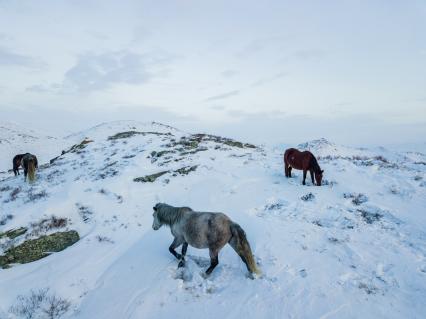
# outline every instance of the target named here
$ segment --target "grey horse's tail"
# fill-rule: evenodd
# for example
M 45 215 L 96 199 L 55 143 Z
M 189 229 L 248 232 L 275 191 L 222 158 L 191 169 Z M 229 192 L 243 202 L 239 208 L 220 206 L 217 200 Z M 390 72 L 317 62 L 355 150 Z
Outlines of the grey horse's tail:
M 237 253 L 241 258 L 248 268 L 249 272 L 259 274 L 261 273 L 257 267 L 252 253 L 251 248 L 247 240 L 246 235 L 243 229 L 237 223 L 231 223 L 230 228 L 232 235 L 231 239 L 228 241 L 231 246 Z

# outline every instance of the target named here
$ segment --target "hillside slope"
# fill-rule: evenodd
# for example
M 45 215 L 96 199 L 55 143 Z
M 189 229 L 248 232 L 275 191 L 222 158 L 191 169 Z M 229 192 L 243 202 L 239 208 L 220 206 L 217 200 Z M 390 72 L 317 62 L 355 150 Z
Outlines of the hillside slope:
M 426 214 L 426 167 L 424 154 L 393 153 L 385 150 L 357 150 L 336 145 L 324 140 L 306 143 L 306 147 L 319 154 L 319 163 L 325 171 L 324 186 L 301 185 L 301 171 L 295 171 L 295 177 L 286 180 L 283 173 L 282 150 L 265 149 L 219 137 L 187 133 L 156 123 L 117 122 L 107 123 L 69 137 L 80 142 L 48 165 L 41 167 L 35 185 L 24 184 L 22 178 L 8 177 L 0 182 L 0 232 L 27 226 L 28 232 L 11 240 L 0 237 L 0 256 L 12 245 L 18 245 L 26 240 L 57 231 L 76 230 L 81 240 L 68 248 L 37 261 L 0 270 L 0 317 L 15 318 L 9 310 L 17 301 L 17 296 L 44 287 L 71 302 L 71 309 L 63 316 L 71 318 L 323 318 L 422 318 L 426 310 Z M 248 279 L 244 265 L 232 249 L 226 246 L 219 255 L 219 265 L 206 280 L 202 275 L 209 263 L 208 251 L 189 247 L 187 266 L 181 270 L 167 248 L 173 239 L 168 228 L 152 231 L 152 207 L 158 201 L 177 206 L 189 206 L 195 210 L 224 212 L 245 229 L 263 276 L 254 280 Z M 67 219 L 66 225 L 39 230 L 40 221 L 53 215 Z
M 15 155 L 28 152 L 36 154 L 41 162 L 45 162 L 47 161 L 56 154 L 60 153 L 61 149 L 68 145 L 60 137 L 59 139 L 28 128 L 15 123 L 7 122 L 0 122 L 0 173 L 4 172 L 12 168 L 12 160 Z M 3 174 L 1 174 L 0 177 L 1 178 Z

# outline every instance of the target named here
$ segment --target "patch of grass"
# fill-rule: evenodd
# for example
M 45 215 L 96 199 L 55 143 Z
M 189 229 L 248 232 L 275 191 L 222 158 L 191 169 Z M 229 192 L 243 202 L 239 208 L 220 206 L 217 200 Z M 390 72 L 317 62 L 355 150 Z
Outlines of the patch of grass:
M 182 175 L 187 175 L 191 172 L 195 171 L 198 167 L 198 165 L 193 165 L 195 166 L 189 166 L 183 167 L 173 171 L 168 170 L 166 171 L 162 171 L 154 174 L 148 175 L 142 177 L 138 177 L 133 179 L 134 182 L 153 182 L 160 177 L 168 173 L 172 173 L 173 176 Z
M 143 183 L 149 182 L 153 182 L 158 178 L 167 173 L 169 173 L 169 171 L 164 171 L 156 173 L 149 175 L 148 175 L 142 177 L 138 177 L 133 179 L 134 182 L 145 182 Z
M 111 140 L 124 139 L 132 137 L 136 135 L 144 135 L 142 136 L 149 135 L 163 135 L 172 136 L 172 134 L 170 133 L 151 132 L 145 132 L 131 131 L 127 131 L 125 132 L 121 132 L 114 135 L 108 137 L 108 140 Z
M 35 261 L 45 257 L 49 255 L 53 252 L 57 252 L 61 251 L 77 242 L 80 238 L 78 233 L 73 230 L 65 232 L 57 232 L 46 236 L 42 236 L 39 238 L 25 241 L 21 244 L 15 247 L 7 249 L 4 255 L 0 257 L 0 266 L 3 268 L 8 268 L 10 264 L 17 263 L 23 264 Z
M 29 228 L 24 227 L 20 227 L 20 228 L 8 230 L 8 231 L 1 233 L 0 234 L 0 238 L 7 237 L 10 239 L 13 239 L 22 235 L 26 233 L 28 229 Z

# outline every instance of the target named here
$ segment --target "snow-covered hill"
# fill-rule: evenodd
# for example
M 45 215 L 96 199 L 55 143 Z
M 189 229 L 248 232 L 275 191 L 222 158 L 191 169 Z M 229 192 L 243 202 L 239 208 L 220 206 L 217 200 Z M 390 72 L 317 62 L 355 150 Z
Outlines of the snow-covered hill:
M 63 318 L 387 318 L 423 318 L 426 311 L 426 156 L 420 153 L 395 153 L 382 149 L 354 149 L 337 145 L 325 140 L 314 141 L 301 145 L 317 154 L 325 175 L 324 186 L 301 185 L 301 172 L 295 171 L 295 177 L 286 180 L 283 173 L 282 156 L 284 150 L 267 149 L 215 136 L 186 133 L 157 123 L 112 122 L 66 137 L 76 144 L 52 162 L 41 167 L 35 185 L 24 184 L 22 177 L 8 177 L 0 182 L 0 233 L 26 226 L 26 233 L 15 238 L 0 237 L 0 255 L 28 240 L 59 231 L 76 230 L 81 240 L 66 249 L 34 262 L 16 265 L 0 270 L 0 318 L 15 318 L 10 307 L 20 305 L 19 295 L 28 296 L 31 291 L 49 287 L 49 292 L 69 301 L 71 306 Z M 189 206 L 195 210 L 224 212 L 245 229 L 257 261 L 263 273 L 262 277 L 252 280 L 247 277 L 245 266 L 230 247 L 224 247 L 219 257 L 219 265 L 206 280 L 202 275 L 209 262 L 208 251 L 189 247 L 187 264 L 184 269 L 177 269 L 177 262 L 167 250 L 173 238 L 168 228 L 152 231 L 152 206 L 159 201 L 176 206 Z
M 15 155 L 28 152 L 36 154 L 41 162 L 46 162 L 52 157 L 59 153 L 62 148 L 64 148 L 67 143 L 60 138 L 59 139 L 42 133 L 36 130 L 30 129 L 16 123 L 8 122 L 0 122 L 0 172 L 4 172 L 8 170 L 12 169 L 12 160 Z

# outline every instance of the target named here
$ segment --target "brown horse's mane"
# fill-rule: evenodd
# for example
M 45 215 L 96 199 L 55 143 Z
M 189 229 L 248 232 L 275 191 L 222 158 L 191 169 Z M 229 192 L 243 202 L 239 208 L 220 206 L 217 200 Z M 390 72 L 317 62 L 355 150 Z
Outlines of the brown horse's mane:
M 315 173 L 320 173 L 321 171 L 321 169 L 314 155 L 311 153 L 312 154 L 311 163 L 313 169 Z

